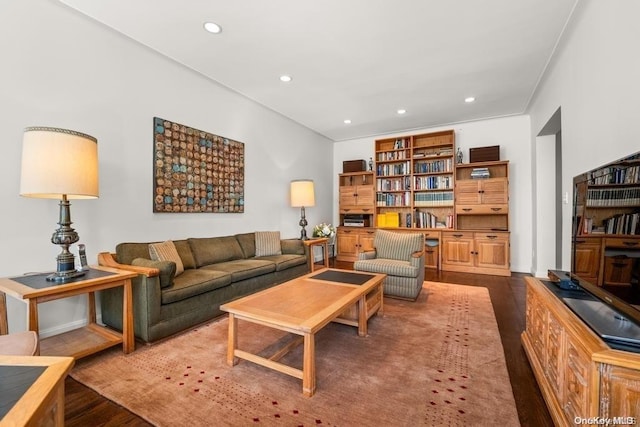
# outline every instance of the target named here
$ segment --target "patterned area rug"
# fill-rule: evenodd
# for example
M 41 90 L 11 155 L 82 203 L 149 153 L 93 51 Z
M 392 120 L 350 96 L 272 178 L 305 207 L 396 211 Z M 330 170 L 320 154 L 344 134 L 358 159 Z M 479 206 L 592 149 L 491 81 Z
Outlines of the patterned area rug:
M 301 381 L 243 360 L 232 368 L 226 365 L 226 341 L 228 321 L 225 317 L 153 346 L 139 346 L 135 352 L 125 356 L 118 347 L 77 362 L 72 377 L 158 426 L 418 426 L 519 425 L 517 413 L 495 318 L 487 288 L 429 282 L 425 282 L 423 291 L 415 303 L 385 298 L 384 314 L 373 317 L 369 323 L 369 337 L 359 337 L 355 328 L 340 324 L 329 324 L 316 337 L 317 392 L 309 398 L 302 395 Z M 286 337 L 284 333 L 239 320 L 239 348 L 259 351 Z M 282 361 L 301 368 L 301 349 L 297 348 Z

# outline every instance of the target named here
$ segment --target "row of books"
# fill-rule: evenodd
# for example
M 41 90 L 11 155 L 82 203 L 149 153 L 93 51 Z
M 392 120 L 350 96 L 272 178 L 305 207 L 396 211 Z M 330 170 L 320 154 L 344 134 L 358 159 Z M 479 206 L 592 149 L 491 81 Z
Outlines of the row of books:
M 640 213 L 633 213 L 629 214 L 622 214 L 616 215 L 603 221 L 604 229 L 606 234 L 613 234 L 636 235 L 640 234 Z
M 438 217 L 432 213 L 420 211 L 416 211 L 414 215 L 415 219 L 415 227 L 420 228 L 453 228 L 453 215 L 451 214 L 447 215 L 444 222 L 438 221 Z
M 382 207 L 387 206 L 410 206 L 410 192 L 405 192 L 403 193 L 376 193 L 376 206 Z
M 415 182 L 414 189 L 417 190 L 444 189 L 453 189 L 454 181 L 452 176 L 442 175 L 436 176 L 419 176 L 415 177 Z
M 591 207 L 614 207 L 635 206 L 640 204 L 640 188 L 616 188 L 612 189 L 600 188 L 589 188 L 587 195 L 586 206 Z
M 424 157 L 428 158 L 444 156 L 452 156 L 453 154 L 453 149 L 449 148 L 441 148 L 443 149 L 434 150 L 432 149 L 428 151 L 414 152 L 413 157 L 414 158 L 424 158 Z
M 443 221 L 439 221 L 437 216 L 427 212 L 417 211 L 412 215 L 411 213 L 393 212 L 389 212 L 378 214 L 376 217 L 376 222 L 378 227 L 405 227 L 409 228 L 413 227 L 420 228 L 453 228 L 453 223 L 454 219 L 452 214 L 447 215 Z
M 473 168 L 470 176 L 471 176 L 472 179 L 485 179 L 490 177 L 490 173 L 488 168 L 484 167 L 480 168 Z
M 406 162 L 390 164 L 385 164 L 377 165 L 376 170 L 378 176 L 406 175 L 410 174 L 410 162 L 406 160 Z
M 633 166 L 624 168 L 616 167 L 611 167 L 605 168 L 598 172 L 598 175 L 592 173 L 590 177 L 590 183 L 593 185 L 620 184 L 631 184 L 640 183 L 640 166 Z
M 444 192 L 422 193 L 418 193 L 414 194 L 414 206 L 453 206 L 454 199 L 454 195 L 453 191 L 442 191 Z
M 382 152 L 377 154 L 377 160 L 380 161 L 403 160 L 406 159 L 406 152 L 404 151 L 392 151 L 390 152 Z
M 380 178 L 376 180 L 376 187 L 377 191 L 395 191 L 410 190 L 410 176 L 405 177 L 391 178 L 380 179 Z
M 420 161 L 414 163 L 414 173 L 430 173 L 449 172 L 453 172 L 453 158 L 440 160 L 432 161 Z

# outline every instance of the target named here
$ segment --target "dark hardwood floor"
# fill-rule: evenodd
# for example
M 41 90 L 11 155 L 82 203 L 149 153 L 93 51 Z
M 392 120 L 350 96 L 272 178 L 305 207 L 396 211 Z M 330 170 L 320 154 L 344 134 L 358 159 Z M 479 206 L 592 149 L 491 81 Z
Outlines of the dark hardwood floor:
M 520 335 L 525 325 L 525 290 L 524 274 L 514 274 L 510 277 L 505 277 L 427 270 L 425 280 L 446 282 L 488 288 L 496 317 L 505 354 L 506 362 L 521 424 L 535 427 L 554 426 L 520 342 Z M 67 426 L 149 426 L 150 424 L 118 405 L 104 398 L 71 378 L 67 378 L 65 394 L 65 422 Z M 351 263 L 338 262 L 334 267 L 348 269 L 353 268 Z M 501 425 L 500 420 L 496 420 L 496 425 Z

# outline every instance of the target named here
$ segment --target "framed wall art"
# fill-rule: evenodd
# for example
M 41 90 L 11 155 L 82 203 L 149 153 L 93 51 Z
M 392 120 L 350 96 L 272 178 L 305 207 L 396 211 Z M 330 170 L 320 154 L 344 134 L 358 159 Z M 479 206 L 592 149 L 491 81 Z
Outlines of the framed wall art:
M 153 212 L 192 213 L 244 213 L 244 144 L 230 139 L 154 116 L 154 147 Z

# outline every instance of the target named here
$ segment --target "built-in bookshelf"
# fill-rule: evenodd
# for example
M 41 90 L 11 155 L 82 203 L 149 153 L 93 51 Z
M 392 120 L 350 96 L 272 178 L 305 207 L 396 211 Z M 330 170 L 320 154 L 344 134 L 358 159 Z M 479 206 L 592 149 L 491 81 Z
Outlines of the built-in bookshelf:
M 629 158 L 624 161 L 592 172 L 587 176 L 587 180 L 576 186 L 578 216 L 579 218 L 579 235 L 623 235 L 636 236 L 640 235 L 640 158 Z
M 455 142 L 455 133 L 451 130 L 439 132 L 378 140 L 375 142 L 376 176 L 376 226 L 390 228 L 453 228 L 454 210 L 455 164 L 454 154 Z

